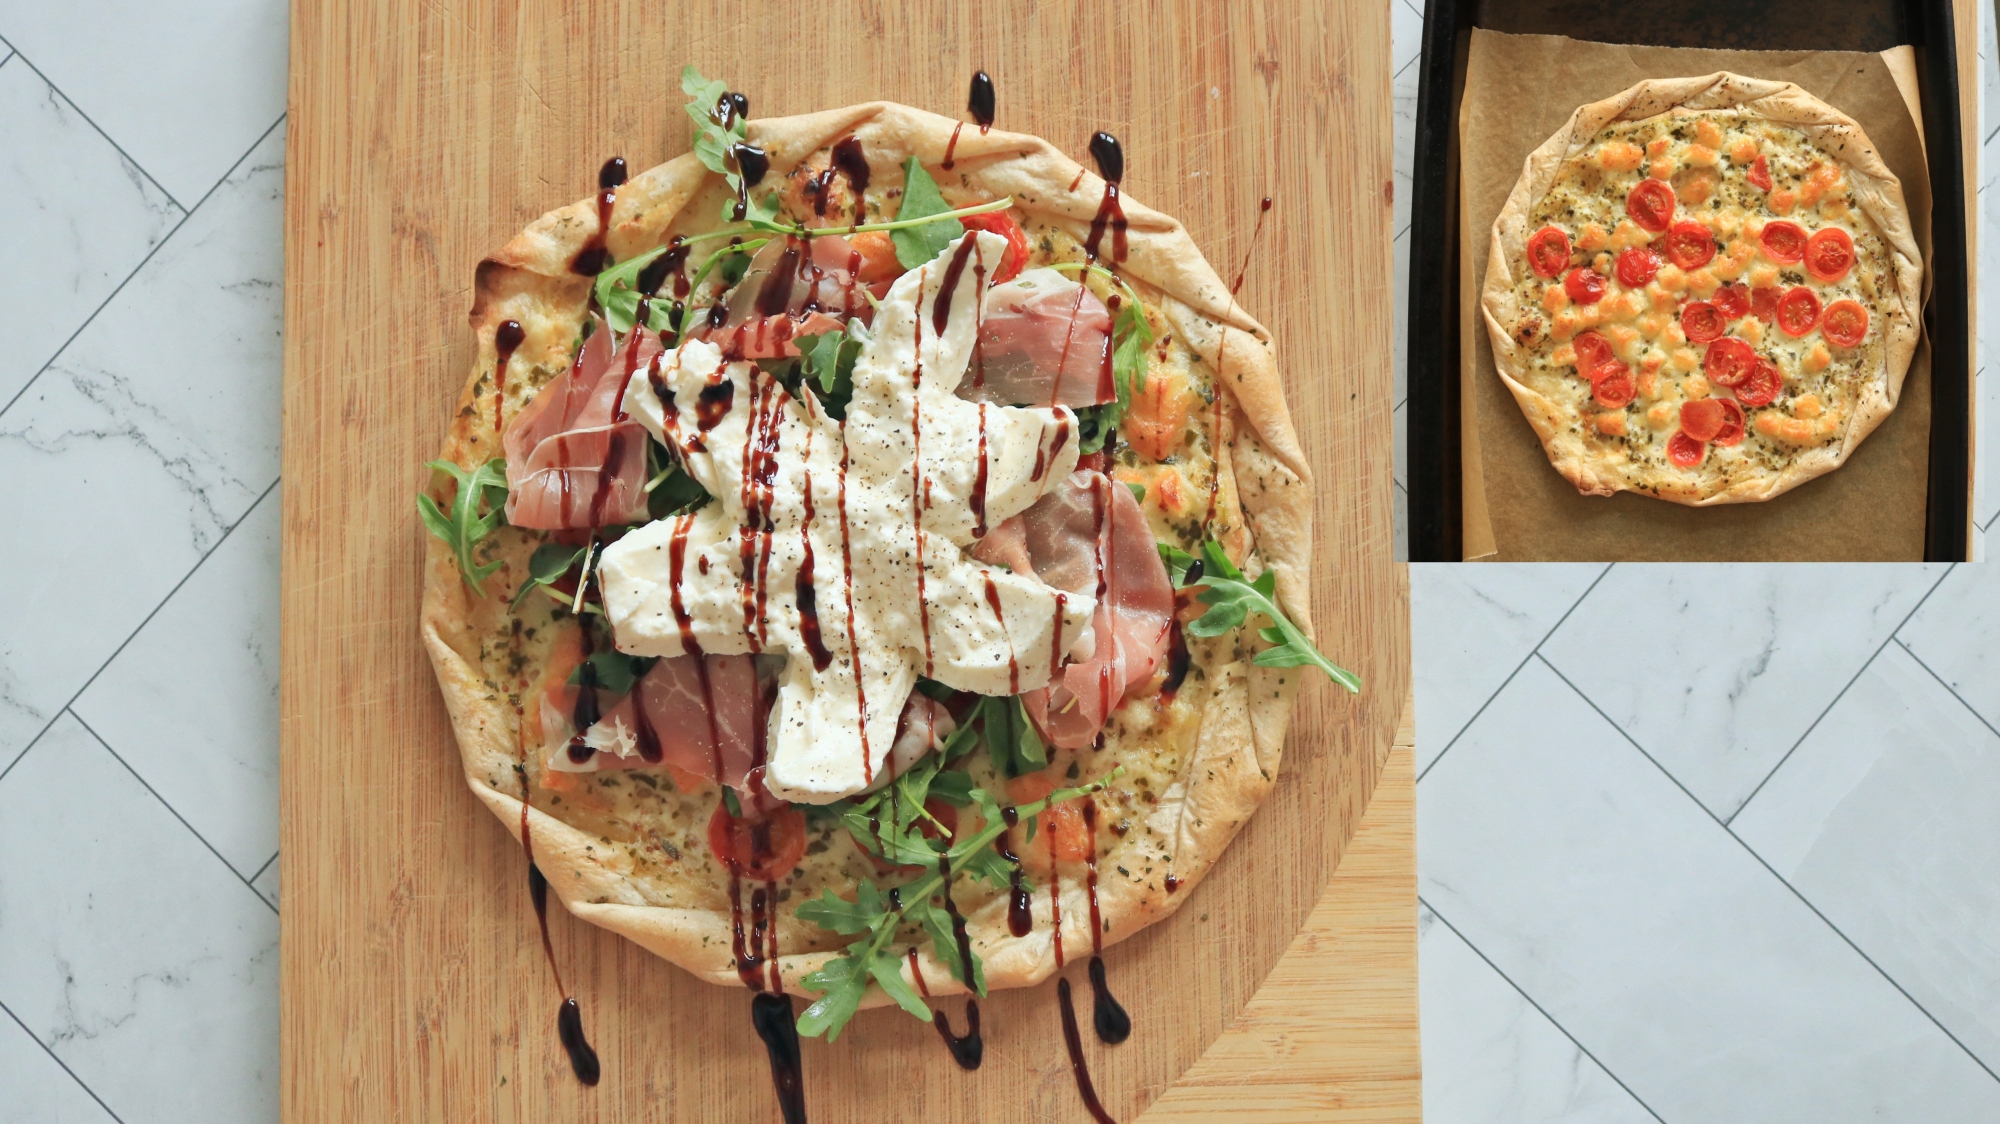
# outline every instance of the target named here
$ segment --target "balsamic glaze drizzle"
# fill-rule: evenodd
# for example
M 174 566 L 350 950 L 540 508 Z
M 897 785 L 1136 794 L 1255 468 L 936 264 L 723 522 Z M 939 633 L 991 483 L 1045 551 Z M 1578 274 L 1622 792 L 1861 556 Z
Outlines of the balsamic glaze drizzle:
M 1083 1052 L 1068 978 L 1059 978 L 1057 986 L 1057 993 L 1065 1042 L 1080 1095 L 1087 1109 L 1098 1124 L 1117 1124 L 1102 1106 L 1092 1084 Z
M 1123 149 L 1116 137 L 1100 130 L 1094 134 L 1089 144 L 1089 150 L 1106 183 L 1103 198 L 1091 225 L 1085 248 L 1091 260 L 1099 258 L 1103 236 L 1108 226 L 1113 234 L 1113 260 L 1123 262 L 1127 255 L 1127 220 L 1122 208 L 1119 191 L 1124 169 Z
M 623 157 L 613 156 L 601 167 L 598 178 L 598 230 L 592 234 L 572 260 L 570 268 L 576 274 L 594 276 L 612 263 L 606 244 L 612 210 L 618 188 L 627 180 L 627 167 Z
M 968 998 L 966 1006 L 967 1031 L 962 1035 L 954 1035 L 950 1027 L 948 1016 L 941 1008 L 932 1011 L 932 1022 L 956 1063 L 964 1070 L 978 1070 L 983 1059 L 983 1041 L 980 1030 L 980 1011 L 976 1000 Z
M 753 1025 L 766 1046 L 783 1120 L 788 1124 L 806 1124 L 801 1051 L 790 997 L 782 994 L 759 993 L 752 1000 Z
M 1108 1044 L 1117 1045 L 1127 1040 L 1131 1031 L 1131 1022 L 1128 1014 L 1109 991 L 1102 956 L 1094 954 L 1089 964 L 1088 971 L 1094 998 L 1093 1023 L 1099 1039 Z
M 984 70 L 976 71 L 972 79 L 968 99 L 968 110 L 983 133 L 989 131 L 995 119 L 995 92 L 993 82 Z
M 494 416 L 494 430 L 496 437 L 502 433 L 503 425 L 502 409 L 505 389 L 507 368 L 513 355 L 525 338 L 524 329 L 518 321 L 510 319 L 502 322 L 496 329 L 495 338 L 496 358 L 494 372 L 495 399 Z

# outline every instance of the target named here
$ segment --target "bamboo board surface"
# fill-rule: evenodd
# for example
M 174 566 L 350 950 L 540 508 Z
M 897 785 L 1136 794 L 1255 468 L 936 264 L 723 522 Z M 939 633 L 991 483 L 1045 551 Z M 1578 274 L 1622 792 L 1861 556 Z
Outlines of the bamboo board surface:
M 1296 421 L 1319 483 L 1313 617 L 1327 651 L 1366 681 L 1358 700 L 1316 683 L 1303 693 L 1276 792 L 1177 915 L 1108 951 L 1111 984 L 1135 1016 L 1129 1043 L 1085 1048 L 1108 1109 L 1122 1121 L 1181 1081 L 1159 1119 L 1191 1118 L 1231 1083 L 1230 1107 L 1319 1120 L 1353 1080 L 1366 1119 L 1415 1116 L 1414 895 L 1407 812 L 1385 811 L 1377 877 L 1353 876 L 1352 900 L 1320 897 L 1366 808 L 1408 691 L 1407 584 L 1391 557 L 1391 158 L 1387 9 L 1380 5 L 882 5 L 473 3 L 469 0 L 295 0 L 288 146 L 282 735 L 284 1113 L 287 1121 L 775 1120 L 767 1073 L 742 992 L 699 983 L 630 944 L 554 912 L 554 946 L 606 1069 L 596 1090 L 577 1086 L 554 1038 L 555 993 L 542 963 L 517 842 L 469 794 L 416 626 L 423 538 L 412 503 L 474 353 L 465 318 L 475 263 L 541 212 L 585 195 L 607 154 L 644 169 L 687 148 L 677 73 L 689 61 L 750 95 L 753 116 L 795 113 L 881 97 L 956 113 L 974 68 L 993 74 L 1002 127 L 1042 134 L 1073 153 L 1100 127 L 1125 141 L 1127 195 L 1180 217 L 1226 277 L 1244 260 L 1262 196 L 1277 200 L 1241 290 L 1245 306 L 1273 330 Z M 1047 984 L 985 1002 L 986 1062 L 976 1074 L 956 1071 L 928 1027 L 890 1011 L 862 1015 L 837 1043 L 805 1044 L 813 1120 L 1082 1119 Z M 1328 949 L 1380 946 L 1381 954 L 1328 964 Z M 1288 980 L 1247 1003 L 1282 956 Z

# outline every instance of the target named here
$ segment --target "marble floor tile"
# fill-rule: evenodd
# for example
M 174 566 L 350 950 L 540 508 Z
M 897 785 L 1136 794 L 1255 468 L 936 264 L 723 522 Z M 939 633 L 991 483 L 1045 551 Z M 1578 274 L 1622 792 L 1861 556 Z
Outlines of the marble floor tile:
M 1469 566 L 1461 563 L 1426 563 L 1411 566 L 1413 664 L 1416 696 L 1416 767 L 1422 773 L 1606 569 L 1596 564 L 1508 564 Z
M 1538 659 L 1524 668 L 1420 785 L 1420 893 L 1428 904 L 1663 1120 L 1820 1124 L 1835 1121 L 1987 1122 L 2000 1119 L 2000 1085 L 1805 905 L 1784 884 Z
M 278 587 L 282 497 L 274 487 L 94 679 L 71 710 L 114 750 L 243 877 L 252 877 L 278 845 Z
M 1993 726 L 2000 727 L 2000 569 L 1992 563 L 1957 566 L 1897 635 L 1910 651 Z
M 1423 25 L 1421 15 L 1405 0 L 1390 0 L 1392 43 L 1392 106 L 1394 137 L 1394 209 L 1393 228 L 1395 242 L 1393 363 L 1396 376 L 1394 394 L 1397 405 L 1407 398 L 1406 343 L 1407 330 L 1408 232 L 1413 191 L 1413 162 L 1414 134 Z M 1405 419 L 1397 417 L 1399 441 Z
M 15 1124 L 113 1124 L 114 1118 L 22 1026 L 0 1011 L 0 1119 Z
M 279 854 L 273 853 L 259 872 L 252 878 L 251 885 L 275 909 L 280 908 L 280 871 Z
M 283 130 L 278 127 L 195 211 L 0 419 L 0 481 L 34 481 L 36 486 L 0 488 L 0 573 L 9 576 L 11 596 L 0 600 L 0 767 L 15 757 L 278 476 L 281 350 Z
M 1943 566 L 1875 565 L 1654 565 L 1617 566 L 1542 647 L 1549 661 L 1717 815 L 1728 820 L 1924 596 L 1943 572 Z
M 12 58 L 0 63 L 0 216 L 4 216 L 6 236 L 0 239 L 0 308 L 6 308 L 7 346 L 0 350 L 0 409 L 9 403 L 184 215 L 180 209 L 23 60 Z
M 1430 1124 L 1647 1124 L 1657 1119 L 1424 905 L 1418 908 L 1424 1119 Z
M 266 1120 L 277 1118 L 278 924 L 275 912 L 207 849 L 74 718 L 65 715 L 0 782 L 0 1001 L 126 1124 Z M 88 815 L 64 794 L 88 793 Z
M 1395 486 L 1393 495 L 1394 511 L 1394 533 L 1393 560 L 1399 563 L 1407 563 L 1409 559 L 1409 526 L 1408 493 L 1399 481 Z
M 1734 831 L 1992 1071 L 2000 1071 L 2000 813 L 2000 736 L 1986 726 L 1899 645 L 1891 645 L 1876 659 L 1733 823 Z
M 282 0 L 204 0 L 200 3 L 161 4 L 145 0 L 74 0 L 70 2 L 8 5 L 0 33 L 184 206 L 192 208 L 285 109 L 287 63 L 287 9 Z

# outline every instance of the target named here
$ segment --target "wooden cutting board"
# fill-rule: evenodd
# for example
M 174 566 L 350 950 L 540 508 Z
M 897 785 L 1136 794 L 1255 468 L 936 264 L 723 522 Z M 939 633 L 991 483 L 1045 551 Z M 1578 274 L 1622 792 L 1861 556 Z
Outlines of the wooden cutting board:
M 1180 217 L 1226 277 L 1250 255 L 1242 302 L 1274 331 L 1294 413 L 1319 482 L 1313 615 L 1326 649 L 1367 683 L 1358 700 L 1317 683 L 1304 693 L 1276 792 L 1178 914 L 1109 951 L 1111 983 L 1135 1016 L 1129 1043 L 1085 1048 L 1108 1109 L 1125 1122 L 1178 1081 L 1159 1118 L 1191 1119 L 1218 1105 L 1272 1119 L 1415 1118 L 1414 901 L 1407 804 L 1389 803 L 1375 861 L 1384 871 L 1320 901 L 1374 788 L 1408 690 L 1407 584 L 1391 557 L 1391 147 L 1388 19 L 1385 5 L 1028 3 L 640 4 L 431 0 L 295 0 L 288 146 L 282 735 L 284 1116 L 289 1121 L 775 1120 L 766 1068 L 742 992 L 699 983 L 627 943 L 554 912 L 554 946 L 606 1065 L 603 1085 L 578 1087 L 553 1034 L 557 998 L 541 960 L 518 844 L 469 794 L 416 626 L 423 537 L 413 504 L 474 351 L 465 320 L 475 263 L 541 212 L 585 195 L 608 154 L 644 169 L 688 145 L 678 74 L 686 61 L 748 93 L 754 116 L 795 113 L 881 97 L 958 113 L 975 68 L 994 76 L 1002 127 L 1041 134 L 1074 153 L 1101 127 L 1125 141 L 1128 195 Z M 986 1062 L 976 1074 L 957 1071 L 928 1027 L 890 1010 L 861 1016 L 838 1043 L 807 1042 L 805 1056 L 814 1120 L 1082 1120 L 1048 984 L 985 1002 Z M 1262 242 L 1250 253 L 1260 198 L 1276 200 Z M 1289 948 L 1288 974 L 1251 999 Z

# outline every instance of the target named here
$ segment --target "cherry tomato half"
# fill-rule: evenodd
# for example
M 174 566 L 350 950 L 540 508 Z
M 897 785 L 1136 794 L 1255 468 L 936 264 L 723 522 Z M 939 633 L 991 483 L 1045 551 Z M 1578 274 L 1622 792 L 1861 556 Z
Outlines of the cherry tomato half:
M 1767 359 L 1760 359 L 1757 365 L 1743 384 L 1733 390 L 1741 406 L 1756 408 L 1768 405 L 1774 401 L 1782 387 L 1782 377 L 1776 366 Z
M 1820 300 L 1813 291 L 1803 286 L 1795 286 L 1786 292 L 1779 301 L 1777 311 L 1777 323 L 1786 334 L 1800 338 L 1810 332 L 1819 321 L 1821 314 Z
M 1741 385 L 1756 367 L 1759 358 L 1750 344 L 1738 337 L 1725 337 L 1711 342 L 1704 358 L 1704 372 L 1711 382 L 1727 388 L 1734 388 Z
M 1852 267 L 1855 257 L 1852 239 L 1844 230 L 1829 227 L 1817 231 L 1808 240 L 1805 252 L 1805 263 L 1809 272 L 1821 281 L 1831 283 L 1841 280 Z
M 1634 247 L 1623 251 L 1616 257 L 1615 272 L 1619 283 L 1629 289 L 1643 288 L 1657 273 L 1664 261 L 1659 252 L 1647 247 Z
M 1711 443 L 1719 446 L 1733 446 L 1741 443 L 1746 436 L 1745 413 L 1734 399 L 1720 398 L 1715 400 L 1723 406 L 1725 413 L 1725 420 L 1720 431 Z
M 1603 297 L 1608 287 L 1608 282 L 1603 276 L 1589 268 L 1579 268 L 1571 271 L 1565 278 L 1564 287 L 1571 300 L 1579 304 L 1594 304 Z
M 990 232 L 1004 237 L 1008 244 L 999 266 L 991 279 L 990 284 L 1000 284 L 1012 280 L 1022 272 L 1029 257 L 1030 249 L 1024 231 L 1009 212 L 1002 211 L 962 217 L 960 221 L 966 229 Z
M 1766 224 L 1759 237 L 1764 254 L 1772 261 L 1779 264 L 1797 264 L 1803 259 L 1808 238 L 1803 228 L 1794 223 L 1780 220 Z
M 1736 320 L 1747 314 L 1750 309 L 1750 290 L 1744 285 L 1737 282 L 1719 287 L 1710 300 L 1718 308 L 1728 320 Z
M 1681 310 L 1680 323 L 1687 340 L 1692 343 L 1707 343 L 1718 339 L 1724 335 L 1727 329 L 1727 322 L 1724 314 L 1712 304 L 1704 301 L 1690 301 Z
M 1614 350 L 1608 339 L 1600 332 L 1590 330 L 1577 335 L 1572 345 L 1577 357 L 1576 367 L 1578 374 L 1594 382 L 1600 370 L 1615 360 Z
M 1699 465 L 1706 456 L 1706 444 L 1693 438 L 1683 430 L 1676 432 L 1668 442 L 1667 450 L 1669 458 L 1674 464 L 1683 467 L 1693 467 Z
M 794 806 L 786 805 L 763 815 L 741 818 L 731 816 L 726 805 L 719 803 L 708 827 L 708 839 L 712 852 L 734 873 L 754 881 L 776 881 L 792 870 L 804 855 L 807 839 L 805 818 Z
M 1680 422 L 1681 430 L 1696 440 L 1705 443 L 1714 439 L 1722 430 L 1728 414 L 1719 399 L 1705 398 L 1683 402 L 1680 408 Z
M 1608 409 L 1622 408 L 1630 403 L 1636 395 L 1636 387 L 1628 366 L 1621 363 L 1613 363 L 1599 369 L 1601 375 L 1593 380 L 1593 399 L 1601 406 Z
M 1668 258 L 1682 270 L 1695 270 L 1705 265 L 1715 257 L 1716 246 L 1712 233 L 1698 222 L 1684 221 L 1674 223 L 1670 231 L 1660 242 Z
M 1767 323 L 1775 321 L 1775 314 L 1781 291 L 1774 287 L 1759 287 L 1751 291 L 1751 313 L 1759 319 Z
M 1768 192 L 1774 186 L 1769 171 L 1767 157 L 1759 155 L 1753 161 L 1746 175 L 1748 182 L 1753 186 Z
M 1662 180 L 1646 179 L 1631 189 L 1626 200 L 1626 213 L 1642 228 L 1655 233 L 1665 232 L 1671 224 L 1677 201 L 1672 187 Z
M 1849 348 L 1858 346 L 1866 336 L 1869 318 L 1865 308 L 1853 300 L 1841 299 L 1827 306 L 1820 322 L 1821 333 L 1831 342 L 1840 347 Z
M 1533 234 L 1527 241 L 1526 254 L 1529 265 L 1535 274 L 1544 278 L 1552 279 L 1562 274 L 1569 264 L 1571 253 L 1571 242 L 1565 231 L 1553 226 L 1546 226 Z

